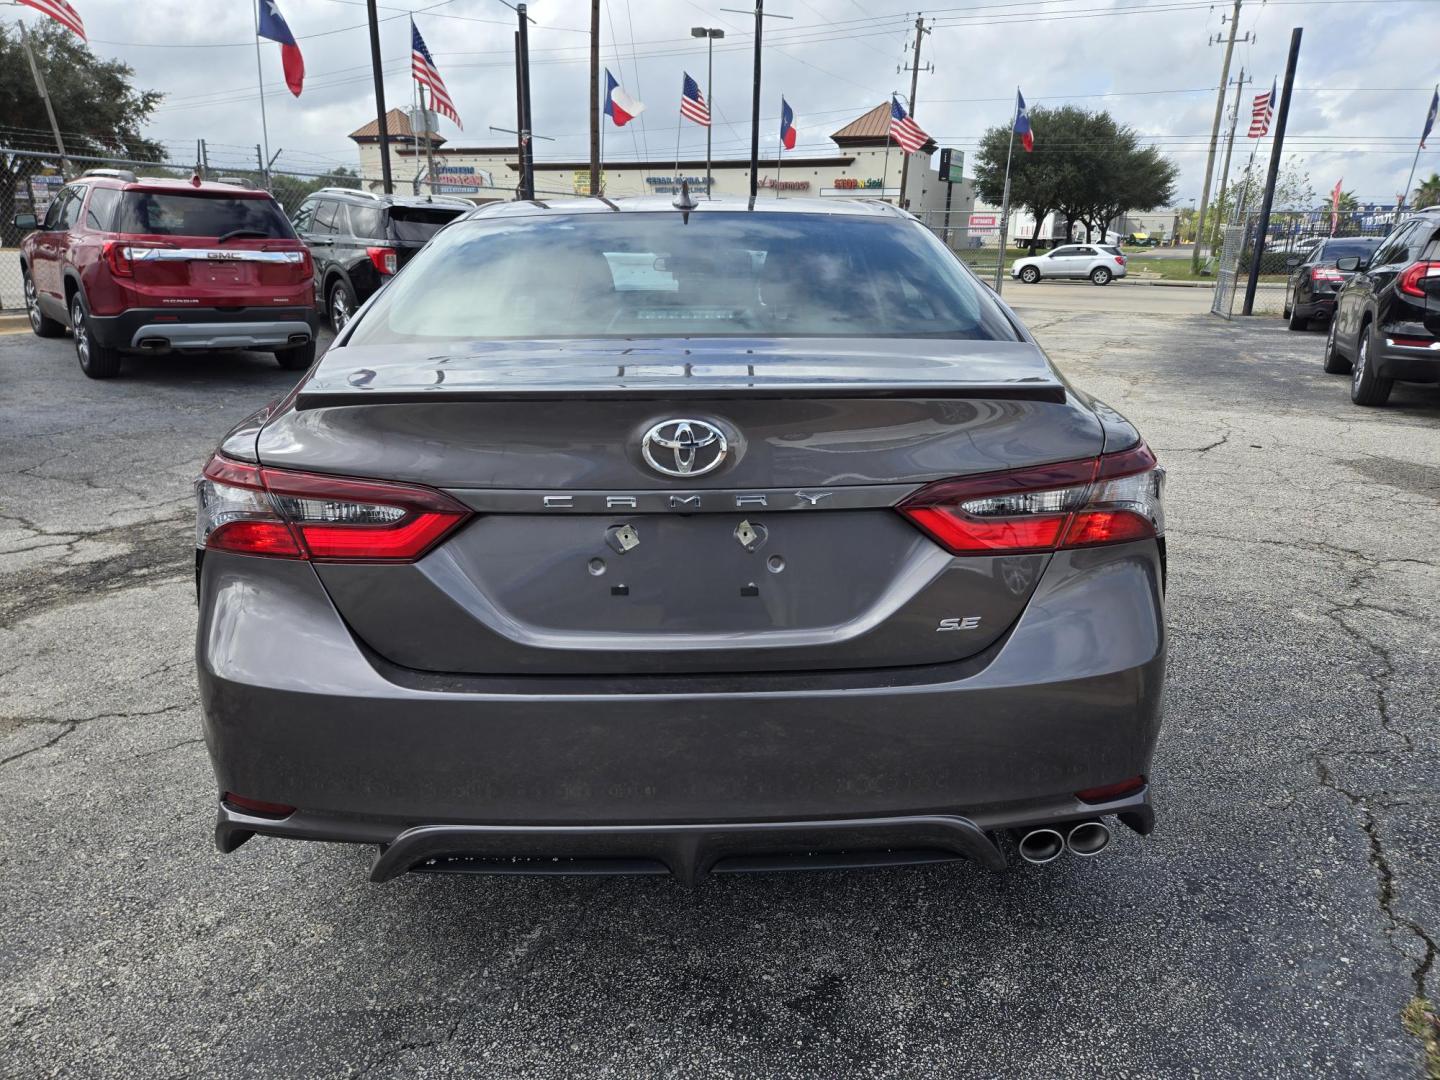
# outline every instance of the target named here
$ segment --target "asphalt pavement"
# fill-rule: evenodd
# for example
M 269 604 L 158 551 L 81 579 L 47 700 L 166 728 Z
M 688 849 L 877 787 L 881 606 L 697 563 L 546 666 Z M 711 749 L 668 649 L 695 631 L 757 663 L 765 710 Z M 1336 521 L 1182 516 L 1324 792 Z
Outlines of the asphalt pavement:
M 714 878 L 693 892 L 665 879 L 552 879 L 411 876 L 380 887 L 366 881 L 369 850 L 258 839 L 226 857 L 212 849 L 213 783 L 200 733 L 194 676 L 190 480 L 227 426 L 292 383 L 268 356 L 143 358 L 113 382 L 84 380 L 68 342 L 0 335 L 0 1077 L 651 1077 L 1423 1077 L 1422 1045 L 1401 1020 L 1417 994 L 1438 998 L 1434 942 L 1440 926 L 1440 727 L 1436 721 L 1440 389 L 1401 387 L 1385 410 L 1352 407 L 1344 379 L 1320 372 L 1321 335 L 1288 333 L 1278 321 L 1224 323 L 1200 314 L 1114 313 L 1114 289 L 1079 288 L 1101 306 L 1075 310 L 1021 301 L 1022 311 L 1065 372 L 1138 422 L 1168 469 L 1171 646 L 1166 721 L 1153 771 L 1159 825 L 1147 840 L 1122 830 L 1103 857 L 991 873 L 967 864 L 897 871 Z

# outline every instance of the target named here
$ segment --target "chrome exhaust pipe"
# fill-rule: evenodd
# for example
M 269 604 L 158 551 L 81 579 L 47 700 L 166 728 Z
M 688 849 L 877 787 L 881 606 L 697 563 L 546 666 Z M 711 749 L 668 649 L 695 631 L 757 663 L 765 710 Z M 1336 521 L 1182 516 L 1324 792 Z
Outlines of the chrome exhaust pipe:
M 1066 846 L 1071 854 L 1081 857 L 1092 857 L 1097 855 L 1107 847 L 1111 839 L 1111 831 L 1104 823 L 1098 820 L 1080 822 L 1069 829 L 1066 839 Z
M 1055 828 L 1043 827 L 1031 830 L 1024 834 L 1018 845 L 1020 855 L 1026 861 L 1033 864 L 1044 864 L 1054 860 L 1065 850 L 1065 839 Z

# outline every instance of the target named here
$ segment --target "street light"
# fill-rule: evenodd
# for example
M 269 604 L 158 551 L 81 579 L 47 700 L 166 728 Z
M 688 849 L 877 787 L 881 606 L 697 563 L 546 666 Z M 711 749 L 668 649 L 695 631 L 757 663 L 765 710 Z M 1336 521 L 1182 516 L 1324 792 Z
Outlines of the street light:
M 707 109 L 711 111 L 710 123 L 707 127 L 707 153 L 706 184 L 707 198 L 713 198 L 711 172 L 711 155 L 713 124 L 714 120 L 713 111 L 713 45 L 715 40 L 725 38 L 724 29 L 701 27 L 691 27 L 692 38 L 707 38 L 707 80 L 706 89 Z

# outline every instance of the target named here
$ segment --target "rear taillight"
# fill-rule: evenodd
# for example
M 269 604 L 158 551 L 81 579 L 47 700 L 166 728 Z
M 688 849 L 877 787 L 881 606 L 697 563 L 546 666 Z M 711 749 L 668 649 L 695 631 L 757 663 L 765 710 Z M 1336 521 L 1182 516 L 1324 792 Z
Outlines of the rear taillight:
M 261 467 L 213 456 L 197 484 L 197 547 L 265 557 L 325 561 L 408 562 L 418 560 L 471 515 L 469 508 L 435 489 L 387 482 L 346 478 Z
M 1340 282 L 1344 280 L 1343 274 L 1337 270 L 1333 268 L 1321 266 L 1314 266 L 1311 271 L 1311 277 L 1313 282 Z
M 1421 282 L 1428 278 L 1440 278 L 1440 262 L 1419 262 L 1407 268 L 1398 278 L 1397 287 L 1404 294 L 1425 299 L 1426 293 Z
M 376 269 L 382 274 L 391 275 L 398 270 L 398 258 L 394 249 L 386 247 L 367 247 L 367 253 Z
M 1089 459 L 942 481 L 926 486 L 899 505 L 900 511 L 952 554 L 1041 552 L 1130 541 L 1164 534 L 1162 501 L 1164 472 L 1144 442 L 1129 450 Z
M 1127 261 L 1125 255 L 1117 255 L 1113 257 L 1119 266 L 1125 266 Z
M 121 241 L 109 240 L 104 242 L 102 250 L 102 256 L 112 275 L 126 277 L 133 276 L 133 263 L 130 251 L 132 245 Z

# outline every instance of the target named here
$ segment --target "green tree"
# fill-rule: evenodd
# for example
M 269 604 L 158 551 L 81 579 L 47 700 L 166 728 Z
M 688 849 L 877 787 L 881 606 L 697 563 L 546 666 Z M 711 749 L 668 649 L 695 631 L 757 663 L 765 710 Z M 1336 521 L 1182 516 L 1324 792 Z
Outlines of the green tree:
M 136 160 L 161 160 L 164 147 L 141 134 L 141 129 L 162 98 L 159 92 L 134 88 L 133 71 L 126 63 L 96 57 L 78 37 L 55 22 L 47 19 L 28 28 L 29 41 L 43 75 L 69 154 L 107 156 Z M 0 114 L 6 126 L 0 133 L 0 208 L 13 208 L 16 194 L 42 168 L 59 165 L 59 154 L 44 159 L 25 156 L 15 151 L 49 153 L 55 149 L 46 114 L 15 26 L 0 23 Z M 9 231 L 8 212 L 0 226 Z
M 1413 208 L 1419 208 L 1440 205 L 1440 173 L 1432 173 L 1428 179 L 1423 180 L 1414 191 L 1411 201 Z
M 1090 232 L 1102 231 L 1111 220 L 1129 210 L 1148 210 L 1165 204 L 1172 196 L 1176 167 L 1153 148 L 1141 148 L 1135 131 L 1116 122 L 1107 112 L 1091 112 L 1070 106 L 1031 109 L 1031 121 L 1037 137 L 1033 154 L 1016 148 L 1011 165 L 1011 203 L 1027 210 L 1037 222 L 1037 237 L 1031 241 L 1032 251 L 1037 242 L 1040 227 L 1051 212 L 1058 212 L 1065 219 L 1067 236 L 1072 236 L 1075 223 L 1084 224 Z M 984 133 L 976 161 L 976 191 L 992 205 L 1002 202 L 1010 127 L 1002 125 Z

